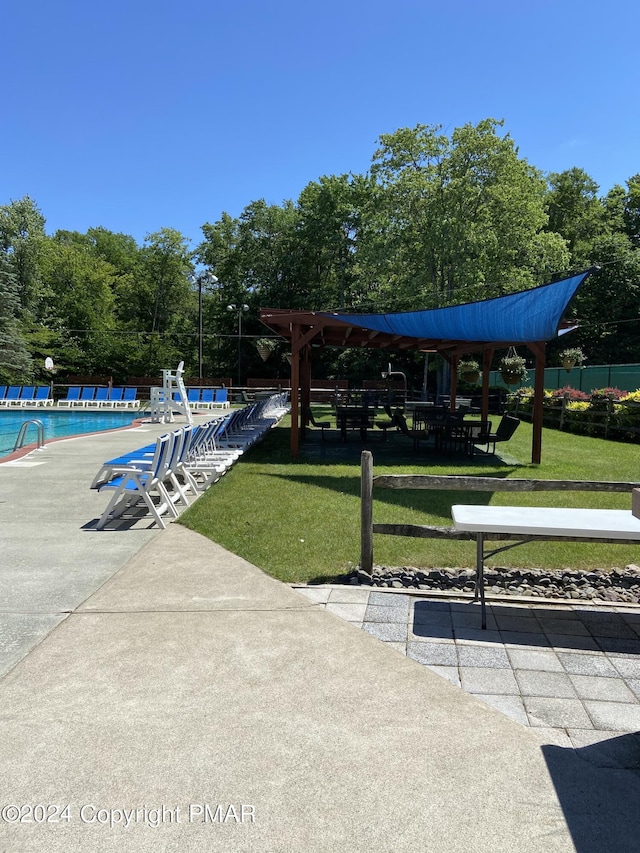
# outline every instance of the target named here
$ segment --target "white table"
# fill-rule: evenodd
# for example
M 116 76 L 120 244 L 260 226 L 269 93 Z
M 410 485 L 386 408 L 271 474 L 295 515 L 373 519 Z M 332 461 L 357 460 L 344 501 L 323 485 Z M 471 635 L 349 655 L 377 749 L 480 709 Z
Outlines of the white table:
M 487 557 L 532 540 L 595 541 L 624 544 L 640 544 L 640 519 L 632 515 L 631 510 L 529 507 L 470 505 L 454 505 L 451 510 L 455 529 L 475 533 L 477 549 L 476 584 L 476 597 L 481 599 L 482 628 L 486 629 L 486 616 L 484 590 L 484 561 Z M 494 538 L 515 540 L 512 544 L 484 552 L 484 540 Z

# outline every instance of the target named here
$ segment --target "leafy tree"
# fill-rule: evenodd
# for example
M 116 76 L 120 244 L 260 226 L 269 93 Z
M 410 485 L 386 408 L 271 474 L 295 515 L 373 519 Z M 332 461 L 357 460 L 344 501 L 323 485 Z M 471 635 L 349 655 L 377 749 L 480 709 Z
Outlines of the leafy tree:
M 595 240 L 604 234 L 606 224 L 605 207 L 598 197 L 598 185 L 583 169 L 573 168 L 560 173 L 552 173 L 549 177 L 550 190 L 547 196 L 547 206 L 549 217 L 548 229 L 562 235 L 567 242 L 574 267 L 584 267 L 589 265 L 590 248 Z
M 539 283 L 540 278 L 566 266 L 568 257 L 563 239 L 543 230 L 548 222 L 544 207 L 545 185 L 540 173 L 519 156 L 511 137 L 496 133 L 503 123 L 488 118 L 475 126 L 469 124 L 454 130 L 450 139 L 439 132 L 441 127 L 421 125 L 380 136 L 381 147 L 375 152 L 371 174 L 376 183 L 367 212 L 364 261 L 377 281 L 381 304 L 390 308 L 428 307 L 488 297 Z
M 637 326 L 640 319 L 640 252 L 634 249 L 625 234 L 617 233 L 603 238 L 593 244 L 590 250 L 594 261 L 601 265 L 600 269 L 590 276 L 578 292 L 573 309 L 580 326 L 571 334 L 571 344 L 582 348 L 591 364 L 622 363 L 636 362 L 640 360 L 640 346 L 637 335 Z
M 37 315 L 44 295 L 39 268 L 40 255 L 46 238 L 44 228 L 45 220 L 35 203 L 28 195 L 21 199 L 0 207 L 0 251 L 10 257 L 16 280 L 21 309 Z

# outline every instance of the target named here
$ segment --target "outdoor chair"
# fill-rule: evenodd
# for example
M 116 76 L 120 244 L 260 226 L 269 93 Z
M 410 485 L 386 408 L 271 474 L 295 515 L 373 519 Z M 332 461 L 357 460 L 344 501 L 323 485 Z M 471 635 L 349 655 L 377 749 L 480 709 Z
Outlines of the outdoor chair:
M 7 386 L 0 386 L 0 406 L 4 400 L 6 394 Z
M 38 386 L 36 389 L 33 401 L 36 406 L 41 407 L 53 406 L 53 399 L 52 399 L 49 386 Z
M 122 398 L 124 389 L 121 387 L 111 387 L 108 392 L 107 399 L 101 404 L 105 408 L 116 408 L 118 403 L 122 402 Z
M 34 405 L 35 386 L 23 386 L 21 390 L 20 397 L 18 403 L 21 407 L 26 406 Z
M 108 387 L 97 387 L 93 399 L 87 401 L 85 406 L 89 407 L 102 408 L 108 401 L 109 391 Z
M 61 399 L 57 402 L 58 407 L 71 407 L 73 403 L 77 402 L 80 398 L 81 388 L 80 386 L 70 386 L 67 390 L 67 394 L 66 398 Z
M 497 443 L 508 441 L 512 437 L 520 423 L 519 419 L 513 415 L 505 414 L 501 419 L 495 433 L 489 433 L 486 437 L 486 444 L 487 452 L 491 443 L 493 446 L 492 453 L 495 453 L 495 447 Z
M 78 399 L 71 402 L 71 407 L 86 408 L 88 403 L 93 401 L 96 389 L 95 386 L 82 386 L 80 395 Z
M 480 421 L 469 425 L 468 446 L 468 451 L 470 455 L 474 455 L 475 451 L 477 445 L 488 445 L 489 440 L 489 436 L 491 433 L 492 425 L 492 421 Z
M 166 526 L 161 515 L 167 513 L 176 518 L 178 513 L 164 484 L 166 478 L 174 442 L 172 435 L 163 435 L 157 439 L 153 459 L 149 466 L 126 466 L 120 471 L 115 470 L 113 478 L 99 486 L 99 492 L 110 490 L 113 494 L 95 528 L 101 530 L 108 522 L 117 519 L 127 510 L 135 506 L 142 499 L 156 522 L 163 530 Z M 159 505 L 154 500 L 154 495 L 159 497 Z
M 138 408 L 141 402 L 137 400 L 137 387 L 128 387 L 123 389 L 123 394 L 122 399 L 116 407 L 121 408 Z
M 205 409 L 209 409 L 213 408 L 214 402 L 214 389 L 202 389 L 200 397 L 200 407 Z
M 306 410 L 307 417 L 312 426 L 321 429 L 321 440 L 325 441 L 324 430 L 331 427 L 330 421 L 316 421 L 311 407 L 309 406 Z
M 445 418 L 443 427 L 439 435 L 439 447 L 450 454 L 456 451 L 467 451 L 471 424 L 464 424 L 464 413 L 456 413 L 450 414 Z
M 201 388 L 189 388 L 187 394 L 187 399 L 190 406 L 199 406 L 201 402 Z M 178 397 L 179 400 L 179 394 Z
M 0 402 L 3 407 L 19 406 L 20 404 L 19 397 L 20 399 L 21 386 L 9 386 L 4 397 Z
M 225 388 L 221 389 L 216 389 L 213 404 L 214 407 L 219 408 L 230 408 L 230 404 L 228 398 L 228 390 Z
M 415 429 L 409 428 L 405 416 L 399 411 L 395 411 L 393 418 L 393 422 L 401 433 L 413 440 L 414 449 L 418 451 L 420 441 L 427 440 L 429 437 L 429 432 L 425 429 Z

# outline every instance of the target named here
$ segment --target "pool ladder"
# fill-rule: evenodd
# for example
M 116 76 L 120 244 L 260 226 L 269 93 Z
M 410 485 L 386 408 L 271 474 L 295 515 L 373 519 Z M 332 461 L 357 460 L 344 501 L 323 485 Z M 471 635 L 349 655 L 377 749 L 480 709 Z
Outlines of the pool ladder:
M 27 432 L 30 425 L 36 426 L 37 430 L 37 450 L 44 449 L 45 445 L 45 430 L 43 422 L 39 419 L 30 419 L 22 423 L 13 450 L 14 452 L 23 447 L 25 442 Z

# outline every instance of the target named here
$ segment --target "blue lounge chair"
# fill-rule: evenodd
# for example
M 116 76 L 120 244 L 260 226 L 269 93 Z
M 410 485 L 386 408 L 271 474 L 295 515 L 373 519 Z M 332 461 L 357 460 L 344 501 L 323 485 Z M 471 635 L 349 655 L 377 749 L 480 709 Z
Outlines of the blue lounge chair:
M 228 390 L 225 388 L 221 389 L 216 389 L 215 393 L 215 397 L 213 405 L 217 408 L 224 408 L 222 409 L 230 408 L 230 404 L 228 398 Z
M 108 402 L 108 395 L 109 391 L 108 387 L 97 387 L 93 399 L 87 401 L 86 406 L 91 407 L 100 408 Z
M 107 399 L 104 403 L 103 406 L 107 408 L 116 408 L 118 404 L 122 402 L 124 388 L 120 387 L 112 387 L 109 391 Z
M 175 519 L 178 514 L 164 485 L 168 470 L 175 439 L 171 434 L 158 437 L 152 462 L 149 467 L 126 467 L 110 480 L 99 487 L 99 491 L 110 490 L 113 494 L 96 526 L 99 531 L 110 521 L 115 520 L 142 499 L 158 525 L 164 529 L 166 525 L 161 516 L 167 512 Z M 158 506 L 153 499 L 154 494 L 161 500 Z
M 0 386 L 0 404 L 4 399 L 6 394 L 7 386 Z
M 19 397 L 20 399 L 21 386 L 9 386 L 4 397 L 0 403 L 4 407 L 20 406 Z
M 214 389 L 201 389 L 201 397 L 200 404 L 202 408 L 210 409 L 213 408 L 214 400 Z
M 81 393 L 79 399 L 71 403 L 72 407 L 76 407 L 85 408 L 94 399 L 95 391 L 96 390 L 95 386 L 83 386 L 81 389 Z
M 124 389 L 121 405 L 126 408 L 138 408 L 141 402 L 137 400 L 137 387 L 129 387 Z
M 191 406 L 198 406 L 201 401 L 201 390 L 198 388 L 189 388 L 187 396 L 188 401 Z
M 67 397 L 58 401 L 58 407 L 70 407 L 76 403 L 77 403 L 80 398 L 81 390 L 81 386 L 70 386 L 67 391 Z
M 45 407 L 53 405 L 53 400 L 51 396 L 50 387 L 48 386 L 37 386 L 33 402 L 37 407 Z
M 20 397 L 18 403 L 21 407 L 33 405 L 35 390 L 35 386 L 23 386 L 21 390 Z

